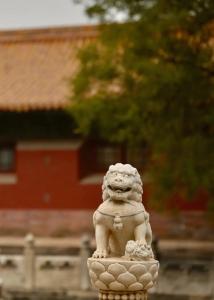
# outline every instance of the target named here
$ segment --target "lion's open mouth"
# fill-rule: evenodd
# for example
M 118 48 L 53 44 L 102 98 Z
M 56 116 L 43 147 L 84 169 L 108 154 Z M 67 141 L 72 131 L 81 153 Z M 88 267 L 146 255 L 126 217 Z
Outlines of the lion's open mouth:
M 131 191 L 131 188 L 129 187 L 122 187 L 116 186 L 108 185 L 108 188 L 113 191 L 119 193 L 123 193 Z

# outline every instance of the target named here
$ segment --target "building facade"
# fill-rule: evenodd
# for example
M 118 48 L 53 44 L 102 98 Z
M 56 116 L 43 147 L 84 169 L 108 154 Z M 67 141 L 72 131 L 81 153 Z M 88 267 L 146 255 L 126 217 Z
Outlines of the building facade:
M 83 26 L 79 27 L 7 31 L 0 32 L 0 232 L 10 232 L 18 228 L 18 232 L 32 230 L 41 234 L 69 228 L 70 232 L 78 229 L 87 230 L 91 227 L 91 213 L 101 201 L 101 189 L 102 177 L 109 165 L 118 161 L 131 163 L 136 166 L 141 168 L 146 158 L 146 150 L 125 150 L 122 146 L 105 144 L 98 141 L 84 141 L 74 134 L 74 123 L 66 109 L 72 102 L 71 80 L 78 69 L 77 51 L 88 43 L 96 42 L 97 32 L 96 26 Z M 186 210 L 204 210 L 206 206 L 205 196 L 200 196 L 194 204 L 174 200 Z M 147 202 L 148 187 L 145 183 L 144 203 Z

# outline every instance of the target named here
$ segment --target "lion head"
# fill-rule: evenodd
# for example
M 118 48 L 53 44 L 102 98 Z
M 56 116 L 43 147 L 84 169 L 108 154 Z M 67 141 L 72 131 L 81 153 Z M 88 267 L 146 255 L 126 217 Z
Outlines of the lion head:
M 110 166 L 109 169 L 104 177 L 102 188 L 103 194 L 103 201 L 109 200 L 128 201 L 133 200 L 138 202 L 142 202 L 142 194 L 143 192 L 141 179 L 137 169 L 128 164 L 118 163 Z

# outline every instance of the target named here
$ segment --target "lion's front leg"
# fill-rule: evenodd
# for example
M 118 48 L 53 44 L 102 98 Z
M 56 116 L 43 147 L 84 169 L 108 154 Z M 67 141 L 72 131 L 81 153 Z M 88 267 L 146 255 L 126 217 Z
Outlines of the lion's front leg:
M 146 224 L 145 222 L 139 225 L 135 228 L 135 239 L 138 245 L 140 246 L 142 250 L 142 254 L 144 258 L 154 258 L 154 255 L 151 246 L 150 239 L 148 240 L 147 238 L 148 232 L 148 224 Z
M 139 241 L 139 242 L 144 245 L 148 244 L 146 242 L 146 234 L 147 228 L 145 222 L 143 222 L 143 223 L 137 226 L 136 227 L 134 232 L 135 240 L 135 241 Z
M 109 232 L 105 226 L 101 224 L 96 224 L 95 229 L 95 236 L 97 248 L 95 252 L 93 253 L 93 257 L 96 258 L 103 258 L 107 257 L 108 253 L 108 244 Z

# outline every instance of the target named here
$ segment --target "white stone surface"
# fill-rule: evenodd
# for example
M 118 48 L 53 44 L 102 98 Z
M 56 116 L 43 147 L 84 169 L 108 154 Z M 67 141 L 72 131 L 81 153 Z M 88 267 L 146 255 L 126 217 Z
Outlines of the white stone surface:
M 159 263 L 154 258 L 151 246 L 152 240 L 152 232 L 149 220 L 149 215 L 146 211 L 142 203 L 142 197 L 143 191 L 141 179 L 137 169 L 128 164 L 118 163 L 110 166 L 108 171 L 104 177 L 102 188 L 103 194 L 103 202 L 94 213 L 93 219 L 95 230 L 96 249 L 92 258 L 88 258 L 89 273 L 93 286 L 100 291 L 100 299 L 142 299 L 147 299 L 147 290 L 153 287 L 157 279 L 158 275 Z
M 138 261 L 145 260 L 149 260 L 154 258 L 154 255 L 151 246 L 149 245 L 142 244 L 142 243 L 138 241 L 133 241 L 131 240 L 127 242 L 125 250 L 125 256 L 127 259 L 134 260 L 140 260 Z
M 82 238 L 81 242 L 80 255 L 80 289 L 83 290 L 89 290 L 90 288 L 90 282 L 89 275 L 87 267 L 87 261 L 90 256 L 90 238 L 88 235 L 84 235 Z
M 25 287 L 30 290 L 34 289 L 36 284 L 36 262 L 35 243 L 34 237 L 32 234 L 28 234 L 25 239 L 24 259 L 24 270 L 25 280 L 24 278 L 25 283 Z
M 108 171 L 104 178 L 102 187 L 103 193 L 103 202 L 95 212 L 93 217 L 95 229 L 95 235 L 97 248 L 93 256 L 95 258 L 104 258 L 110 256 L 120 257 L 125 255 L 125 251 L 126 245 L 129 240 L 139 241 L 142 245 L 151 246 L 152 238 L 152 233 L 149 221 L 149 215 L 146 211 L 142 203 L 142 195 L 143 191 L 141 179 L 137 169 L 128 164 L 124 165 L 119 163 L 118 164 L 110 166 Z
M 88 261 L 90 271 L 90 275 L 93 285 L 98 289 L 116 291 L 130 291 L 134 292 L 139 291 L 145 291 L 154 286 L 158 276 L 159 263 L 155 260 L 145 261 L 128 261 L 122 258 L 110 258 L 100 259 L 90 258 Z

